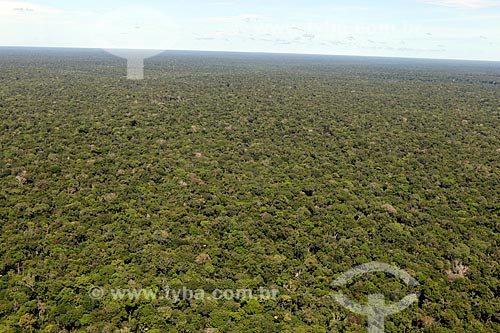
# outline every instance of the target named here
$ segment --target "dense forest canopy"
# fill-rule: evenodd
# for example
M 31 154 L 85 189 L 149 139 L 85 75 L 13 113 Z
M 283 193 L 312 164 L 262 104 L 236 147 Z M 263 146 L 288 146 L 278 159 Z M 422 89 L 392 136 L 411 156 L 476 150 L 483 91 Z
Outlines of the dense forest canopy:
M 366 304 L 369 294 L 384 294 L 388 302 L 396 302 L 409 293 L 419 292 L 418 302 L 387 319 L 385 332 L 500 332 L 500 63 L 342 57 L 220 53 L 166 52 L 145 62 L 145 81 L 125 80 L 126 61 L 97 50 L 0 48 L 0 332 L 365 332 L 366 318 L 346 310 L 332 298 L 334 279 L 355 265 L 376 261 L 400 267 L 418 280 L 420 287 L 408 287 L 396 277 L 378 273 L 368 274 L 341 289 L 355 301 Z M 177 301 L 154 299 L 116 300 L 108 293 L 98 300 L 89 296 L 90 288 L 164 288 L 214 289 L 277 289 L 277 299 L 185 300 Z

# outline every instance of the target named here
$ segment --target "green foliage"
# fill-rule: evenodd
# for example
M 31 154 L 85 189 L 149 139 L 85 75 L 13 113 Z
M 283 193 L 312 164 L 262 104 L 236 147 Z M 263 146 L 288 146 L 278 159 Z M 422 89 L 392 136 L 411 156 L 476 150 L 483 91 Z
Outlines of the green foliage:
M 344 58 L 183 53 L 171 52 L 147 61 L 145 81 L 135 82 L 124 79 L 124 63 L 99 51 L 0 49 L 0 297 L 0 332 L 302 332 L 362 332 L 367 322 L 332 301 L 332 279 L 355 265 L 377 260 L 402 267 L 421 282 L 419 303 L 388 319 L 387 332 L 500 332 L 499 276 L 500 240 L 500 134 L 498 87 L 482 84 L 500 76 L 499 64 Z M 114 300 L 108 290 L 122 288 L 161 288 L 165 286 L 206 290 L 267 287 L 279 289 L 277 301 L 219 300 Z M 362 303 L 370 293 L 383 293 L 391 303 L 414 291 L 392 277 L 373 273 L 342 289 L 350 297 Z M 90 298 L 87 291 L 97 284 L 109 292 L 99 301 Z

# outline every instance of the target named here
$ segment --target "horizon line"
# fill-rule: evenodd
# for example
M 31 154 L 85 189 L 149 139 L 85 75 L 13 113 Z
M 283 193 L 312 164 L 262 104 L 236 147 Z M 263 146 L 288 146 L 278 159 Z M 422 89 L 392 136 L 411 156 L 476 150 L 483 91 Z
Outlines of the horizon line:
M 370 55 L 348 54 L 314 53 L 273 52 L 257 51 L 242 51 L 220 50 L 206 50 L 180 49 L 142 48 L 124 48 L 102 47 L 90 47 L 86 46 L 82 47 L 68 46 L 49 46 L 39 45 L 35 46 L 27 45 L 0 45 L 0 49 L 5 48 L 26 48 L 49 49 L 60 49 L 83 50 L 101 50 L 106 52 L 107 49 L 114 50 L 138 50 L 150 51 L 152 50 L 164 52 L 195 52 L 218 53 L 252 54 L 271 55 L 315 56 L 338 57 L 367 58 L 390 59 L 421 60 L 446 61 L 477 62 L 500 63 L 500 60 L 473 59 L 453 58 L 436 58 L 422 57 L 400 56 L 388 56 Z

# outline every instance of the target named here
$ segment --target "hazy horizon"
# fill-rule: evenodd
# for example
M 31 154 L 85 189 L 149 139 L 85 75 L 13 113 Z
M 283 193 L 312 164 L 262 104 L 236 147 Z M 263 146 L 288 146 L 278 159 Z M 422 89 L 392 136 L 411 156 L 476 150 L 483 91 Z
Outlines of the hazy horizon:
M 500 0 L 418 0 L 390 1 L 380 4 L 365 0 L 353 1 L 326 1 L 322 0 L 306 1 L 256 1 L 251 4 L 236 0 L 203 2 L 196 0 L 188 0 L 177 2 L 152 0 L 140 3 L 114 0 L 104 3 L 93 0 L 67 3 L 60 0 L 0 0 L 0 44 L 13 47 L 114 48 L 235 52 L 356 56 L 433 59 L 500 61 Z
M 445 61 L 473 63 L 475 62 L 484 63 L 496 63 L 500 64 L 500 60 L 463 59 L 443 58 L 435 58 L 395 56 L 383 56 L 361 55 L 324 54 L 312 53 L 298 53 L 254 51 L 237 51 L 215 50 L 195 50 L 180 49 L 176 50 L 160 50 L 161 52 L 157 55 L 152 57 L 160 56 L 165 53 L 175 53 L 184 52 L 188 53 L 227 54 L 255 55 L 284 56 L 307 56 L 316 57 L 349 58 L 366 58 L 371 59 L 406 60 L 447 62 Z M 107 48 L 86 47 L 45 46 L 22 46 L 0 45 L 0 50 L 5 49 L 39 49 L 70 50 L 85 50 L 102 51 L 109 54 L 111 56 L 115 56 L 107 52 Z M 154 49 L 142 49 L 145 50 L 156 50 Z M 142 50 L 140 49 L 130 49 L 133 50 Z M 108 48 L 110 50 L 113 48 Z

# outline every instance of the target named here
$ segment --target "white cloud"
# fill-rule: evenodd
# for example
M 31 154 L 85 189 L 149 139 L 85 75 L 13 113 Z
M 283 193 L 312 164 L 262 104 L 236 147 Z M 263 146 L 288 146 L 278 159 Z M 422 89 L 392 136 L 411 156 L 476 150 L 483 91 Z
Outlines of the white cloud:
M 22 17 L 28 15 L 42 15 L 58 13 L 61 11 L 57 9 L 50 7 L 44 6 L 34 3 L 26 1 L 14 0 L 0 0 L 0 17 Z
M 467 8 L 474 9 L 491 7 L 500 6 L 500 0 L 419 0 L 422 2 L 429 4 L 450 7 L 463 8 Z
M 200 20 L 200 22 L 209 23 L 241 23 L 245 22 L 248 23 L 265 19 L 265 17 L 260 15 L 250 14 L 243 14 L 241 15 L 234 16 L 220 17 L 209 17 L 205 19 Z

